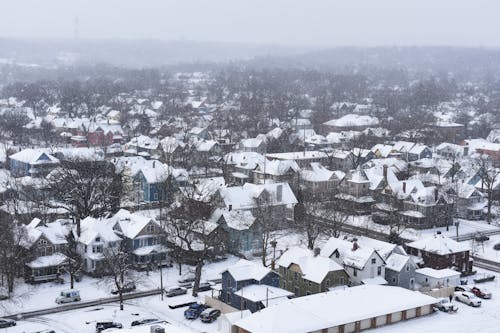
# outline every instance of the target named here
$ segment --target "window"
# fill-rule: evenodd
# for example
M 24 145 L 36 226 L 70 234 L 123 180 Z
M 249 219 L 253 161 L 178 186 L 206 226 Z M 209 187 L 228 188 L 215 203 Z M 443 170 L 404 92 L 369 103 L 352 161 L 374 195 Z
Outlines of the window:
M 294 272 L 294 280 L 297 281 L 298 279 L 298 273 L 296 272 Z
M 393 277 L 392 280 L 393 283 L 396 283 L 396 277 Z
M 95 240 L 95 242 L 100 242 L 101 241 L 100 237 L 96 237 Z
M 357 276 L 357 270 L 355 267 L 353 270 L 353 276 Z
M 156 191 L 154 194 L 154 199 L 157 200 L 158 198 L 158 194 Z
M 47 245 L 47 240 L 44 239 L 40 239 L 38 243 L 38 244 L 43 246 Z
M 92 252 L 95 253 L 102 253 L 103 251 L 103 246 L 101 245 L 93 245 L 92 248 Z
M 154 233 L 155 229 L 155 228 L 154 224 L 150 223 L 149 225 L 148 223 L 147 229 L 146 229 L 148 233 Z
M 286 281 L 283 281 L 283 289 L 286 289 Z
M 372 258 L 371 261 L 372 264 L 376 264 L 376 258 Z
M 340 277 L 339 279 L 339 283 L 340 285 L 344 285 L 344 277 Z
M 380 276 L 382 271 L 382 267 L 380 266 L 378 266 L 377 269 L 377 275 Z
M 295 287 L 294 290 L 295 297 L 296 295 L 297 297 L 300 296 L 300 292 L 298 287 Z
M 330 281 L 328 278 L 325 282 L 325 284 L 327 288 L 330 287 Z
M 340 258 L 338 257 L 340 256 L 338 252 L 336 252 L 335 255 L 336 258 Z
M 312 285 L 311 281 L 308 281 L 308 287 L 311 287 Z

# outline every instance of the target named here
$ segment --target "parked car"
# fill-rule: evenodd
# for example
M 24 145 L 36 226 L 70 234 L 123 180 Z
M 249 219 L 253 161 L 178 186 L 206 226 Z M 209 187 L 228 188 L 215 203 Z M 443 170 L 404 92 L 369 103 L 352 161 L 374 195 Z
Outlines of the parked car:
M 121 323 L 110 321 L 102 321 L 96 323 L 96 333 L 100 333 L 105 330 L 111 328 L 116 328 L 120 329 L 123 327 Z
M 217 309 L 212 309 L 210 308 L 205 310 L 200 314 L 200 318 L 202 322 L 207 323 L 211 323 L 215 321 L 221 314 L 221 311 Z
M 439 298 L 437 304 L 436 302 L 433 306 L 437 309 L 444 312 L 451 313 L 457 312 L 458 308 L 455 304 L 451 303 L 449 299 L 447 298 Z
M 187 289 L 183 287 L 170 287 L 166 292 L 166 296 L 168 297 L 172 297 L 182 295 L 187 293 Z
M 203 311 L 208 308 L 204 304 L 194 303 L 190 305 L 189 308 L 184 311 L 184 317 L 187 319 L 193 320 L 198 318 Z
M 500 243 L 496 243 L 498 244 L 495 244 L 493 248 L 495 249 L 493 250 L 500 250 Z
M 131 326 L 136 326 L 148 324 L 153 323 L 159 322 L 159 319 L 153 318 L 148 318 L 146 319 L 136 320 L 131 323 Z
M 202 292 L 203 291 L 208 291 L 212 289 L 212 287 L 210 283 L 206 282 L 203 282 L 199 284 L 198 291 Z
M 454 297 L 455 295 L 455 299 L 470 306 L 476 307 L 480 307 L 481 305 L 481 300 L 472 293 L 470 292 L 455 292 Z
M 460 292 L 471 292 L 471 287 L 470 287 L 466 285 L 460 285 L 455 287 L 455 291 Z
M 482 242 L 488 241 L 490 238 L 488 236 L 479 234 L 474 237 L 475 241 Z
M 0 328 L 5 328 L 9 327 L 16 326 L 16 322 L 14 320 L 5 318 L 0 318 Z
M 492 298 L 492 294 L 488 290 L 474 286 L 471 290 L 472 293 L 478 297 L 484 299 L 490 299 Z
M 60 304 L 74 302 L 79 301 L 81 300 L 79 291 L 77 290 L 67 290 L 65 291 L 61 291 L 60 296 L 56 298 L 56 303 Z
M 126 293 L 131 292 L 136 290 L 136 286 L 135 283 L 131 282 L 124 284 L 121 289 L 122 289 L 122 293 Z M 115 287 L 116 288 L 112 289 L 111 293 L 115 295 L 119 294 L 119 290 Z

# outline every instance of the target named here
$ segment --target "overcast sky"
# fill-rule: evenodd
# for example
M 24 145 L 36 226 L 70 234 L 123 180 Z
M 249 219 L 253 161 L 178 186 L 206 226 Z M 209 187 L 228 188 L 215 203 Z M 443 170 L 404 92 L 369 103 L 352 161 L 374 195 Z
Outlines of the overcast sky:
M 68 0 L 0 0 L 0 37 L 55 37 L 72 38 L 74 34 L 74 20 L 78 17 L 78 29 L 80 38 L 145 38 L 171 40 L 184 39 L 206 41 L 231 41 L 240 42 L 328 46 L 349 45 L 423 45 L 500 46 L 500 0 L 288 0 Z

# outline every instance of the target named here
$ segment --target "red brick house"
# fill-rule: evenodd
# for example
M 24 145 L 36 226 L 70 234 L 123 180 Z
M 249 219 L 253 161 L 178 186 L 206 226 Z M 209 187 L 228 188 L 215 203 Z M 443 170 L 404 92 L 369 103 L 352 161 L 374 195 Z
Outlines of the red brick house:
M 433 236 L 406 244 L 406 249 L 408 254 L 422 259 L 420 266 L 438 269 L 453 268 L 463 274 L 471 274 L 473 267 L 473 262 L 470 255 L 470 248 L 467 244 L 458 242 L 442 234 L 439 231 Z

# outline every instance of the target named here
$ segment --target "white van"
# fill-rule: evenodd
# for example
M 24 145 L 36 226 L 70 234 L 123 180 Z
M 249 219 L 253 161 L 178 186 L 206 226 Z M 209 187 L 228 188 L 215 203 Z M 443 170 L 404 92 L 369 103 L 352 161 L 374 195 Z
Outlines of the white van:
M 67 290 L 65 291 L 61 291 L 60 295 L 56 299 L 56 303 L 60 304 L 74 302 L 79 301 L 81 300 L 79 291 L 77 290 Z

